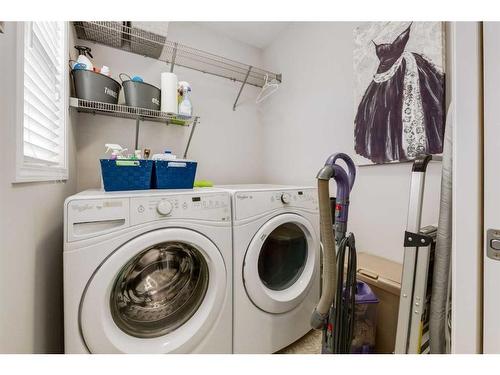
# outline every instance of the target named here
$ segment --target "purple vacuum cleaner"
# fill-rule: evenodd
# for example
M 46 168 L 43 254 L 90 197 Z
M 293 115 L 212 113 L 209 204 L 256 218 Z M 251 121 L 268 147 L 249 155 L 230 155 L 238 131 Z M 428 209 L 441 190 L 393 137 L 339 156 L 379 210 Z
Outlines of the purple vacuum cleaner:
M 352 233 L 347 234 L 347 227 L 349 208 L 349 196 L 355 180 L 356 174 L 354 162 L 346 153 L 336 153 L 329 157 L 317 175 L 320 216 L 320 222 L 321 240 L 323 248 L 323 280 L 322 295 L 311 317 L 311 326 L 316 329 L 321 329 L 323 333 L 322 346 L 322 353 L 350 353 L 353 333 L 356 290 L 356 258 L 355 239 Z M 332 215 L 330 203 L 329 182 L 333 177 L 337 186 L 334 222 L 332 224 Z M 336 162 L 342 161 L 347 165 L 347 170 Z

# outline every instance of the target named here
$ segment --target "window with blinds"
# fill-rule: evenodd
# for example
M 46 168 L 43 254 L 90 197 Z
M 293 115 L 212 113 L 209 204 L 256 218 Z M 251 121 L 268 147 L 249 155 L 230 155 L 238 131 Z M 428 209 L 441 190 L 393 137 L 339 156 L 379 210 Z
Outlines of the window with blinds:
M 18 162 L 18 180 L 24 181 L 57 180 L 67 179 L 66 131 L 67 111 L 67 96 L 66 89 L 67 70 L 66 66 L 67 54 L 67 26 L 65 22 L 24 22 L 23 71 L 22 137 L 18 137 L 19 141 L 18 150 L 22 152 L 22 156 Z

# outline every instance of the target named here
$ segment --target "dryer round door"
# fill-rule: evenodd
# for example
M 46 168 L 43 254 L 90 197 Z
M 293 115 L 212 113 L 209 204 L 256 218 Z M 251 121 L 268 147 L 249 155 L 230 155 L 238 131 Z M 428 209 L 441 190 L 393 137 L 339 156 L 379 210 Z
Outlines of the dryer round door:
M 207 238 L 194 231 L 178 228 L 166 228 L 143 234 L 124 244 L 109 256 L 97 269 L 88 283 L 80 304 L 80 330 L 86 345 L 91 353 L 160 353 L 191 352 L 207 334 L 222 310 L 227 286 L 227 273 L 223 258 L 216 246 Z
M 254 236 L 246 252 L 243 268 L 243 280 L 248 296 L 257 307 L 269 313 L 283 313 L 291 310 L 300 304 L 307 294 L 313 282 L 319 249 L 314 230 L 310 222 L 301 216 L 294 214 L 283 214 L 273 218 L 265 223 Z

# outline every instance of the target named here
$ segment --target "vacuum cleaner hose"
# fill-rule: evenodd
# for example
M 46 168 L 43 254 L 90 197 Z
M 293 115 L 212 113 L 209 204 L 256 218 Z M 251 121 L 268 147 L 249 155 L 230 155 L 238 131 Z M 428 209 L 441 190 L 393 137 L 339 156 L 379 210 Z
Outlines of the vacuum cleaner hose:
M 357 270 L 357 260 L 354 234 L 350 233 L 347 237 L 343 237 L 340 242 L 338 247 L 337 262 L 337 285 L 339 286 L 336 291 L 335 302 L 335 307 L 333 310 L 333 328 L 334 326 L 332 352 L 335 353 L 346 354 L 350 353 L 353 336 L 354 324 L 355 299 L 357 288 L 356 272 Z M 343 268 L 346 264 L 346 255 L 347 257 L 347 269 Z
M 336 262 L 335 235 L 332 229 L 331 212 L 329 190 L 329 179 L 318 179 L 318 192 L 320 220 L 320 234 L 323 247 L 323 264 L 322 287 L 322 295 L 311 317 L 311 326 L 315 329 L 321 329 L 324 325 L 328 317 L 329 310 L 333 303 L 336 291 L 337 269 Z

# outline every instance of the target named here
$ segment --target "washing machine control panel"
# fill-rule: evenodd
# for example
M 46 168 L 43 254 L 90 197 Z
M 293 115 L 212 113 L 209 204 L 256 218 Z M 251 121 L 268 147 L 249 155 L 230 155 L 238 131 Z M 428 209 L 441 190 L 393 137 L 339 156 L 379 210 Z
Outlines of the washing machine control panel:
M 141 197 L 131 198 L 130 203 L 130 210 L 131 224 L 134 225 L 157 220 L 163 220 L 171 218 L 186 219 L 193 219 L 215 221 L 230 221 L 230 199 L 228 193 L 209 193 L 211 194 L 175 195 Z
M 235 197 L 234 216 L 236 220 L 240 220 L 275 210 L 282 209 L 290 210 L 295 209 L 304 209 L 310 211 L 316 211 L 319 209 L 318 204 L 317 189 L 313 188 L 306 188 L 302 189 L 285 190 L 267 191 L 248 191 L 235 193 Z

